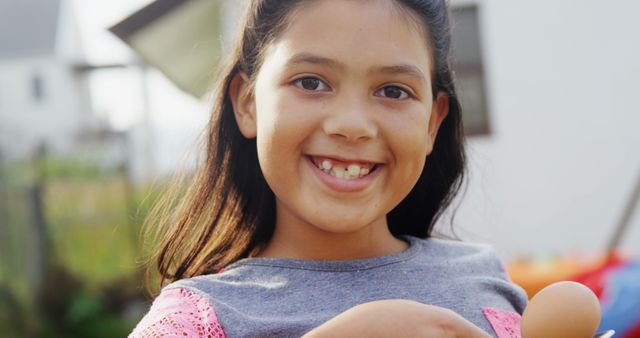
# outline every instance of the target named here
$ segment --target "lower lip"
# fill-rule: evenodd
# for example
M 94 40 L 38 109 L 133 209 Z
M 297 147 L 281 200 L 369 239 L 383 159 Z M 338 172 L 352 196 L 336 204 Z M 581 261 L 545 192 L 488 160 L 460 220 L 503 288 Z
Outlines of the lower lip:
M 312 161 L 310 157 L 306 156 L 306 160 L 314 173 L 323 183 L 333 190 L 340 192 L 358 192 L 366 189 L 380 172 L 382 165 L 378 164 L 375 170 L 365 176 L 359 178 L 346 180 L 332 176 L 318 168 Z

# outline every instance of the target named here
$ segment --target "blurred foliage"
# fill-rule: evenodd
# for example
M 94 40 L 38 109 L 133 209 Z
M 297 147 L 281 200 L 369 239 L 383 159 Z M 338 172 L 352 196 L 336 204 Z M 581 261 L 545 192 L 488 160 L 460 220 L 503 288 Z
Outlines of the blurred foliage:
M 40 335 L 47 337 L 125 337 L 131 330 L 142 314 L 146 309 L 146 304 L 137 284 L 137 276 L 133 275 L 106 283 L 97 288 L 91 286 L 90 282 L 84 281 L 71 274 L 61 266 L 54 266 L 45 280 L 51 281 L 45 286 L 43 296 L 40 300 L 39 307 L 44 310 L 40 317 Z
M 148 308 L 149 302 L 145 291 L 139 239 L 141 225 L 148 210 L 163 190 L 133 186 L 128 180 L 125 166 L 103 168 L 92 162 L 43 154 L 38 160 L 0 164 L 0 295 L 0 337 L 125 337 Z M 44 231 L 37 230 L 34 206 L 44 217 Z
M 135 264 L 137 253 L 137 237 L 140 221 L 136 216 L 136 211 L 126 202 L 133 197 L 126 195 L 126 184 L 122 177 L 116 176 L 108 180 L 96 181 L 79 181 L 72 179 L 58 179 L 48 183 L 44 198 L 46 202 L 46 215 L 53 245 L 56 249 L 57 258 L 70 272 L 93 285 L 97 285 L 102 281 L 108 281 L 135 272 L 136 268 Z
M 66 178 L 76 180 L 83 179 L 96 180 L 101 178 L 101 171 L 99 167 L 89 161 L 71 158 L 72 159 L 62 159 L 55 156 L 47 155 L 42 159 L 39 165 L 43 176 L 47 178 Z

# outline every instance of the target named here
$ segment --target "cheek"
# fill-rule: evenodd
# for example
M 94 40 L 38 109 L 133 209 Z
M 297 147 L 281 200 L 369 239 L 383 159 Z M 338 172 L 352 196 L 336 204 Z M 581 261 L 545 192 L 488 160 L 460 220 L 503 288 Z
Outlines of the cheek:
M 428 134 L 428 114 L 420 113 L 412 114 L 412 118 L 405 118 L 391 129 L 393 136 L 388 139 L 394 139 L 393 146 L 395 157 L 394 176 L 396 179 L 392 180 L 397 186 L 396 191 L 399 199 L 404 198 L 414 186 L 417 182 L 424 168 L 427 156 L 431 149 L 431 143 Z
M 311 133 L 309 120 L 307 116 L 311 115 L 282 92 L 275 91 L 276 94 L 256 101 L 257 112 L 257 137 L 258 155 L 265 175 L 283 173 L 291 168 L 291 164 L 295 164 L 307 135 Z
M 398 156 L 402 156 L 402 161 L 406 161 L 410 163 L 416 162 L 417 166 L 421 164 L 431 150 L 431 144 L 428 131 L 428 127 L 429 115 L 424 113 L 422 109 L 416 109 L 416 112 L 399 117 L 392 123 L 389 124 L 393 126 L 389 129 L 392 134 L 391 140 Z

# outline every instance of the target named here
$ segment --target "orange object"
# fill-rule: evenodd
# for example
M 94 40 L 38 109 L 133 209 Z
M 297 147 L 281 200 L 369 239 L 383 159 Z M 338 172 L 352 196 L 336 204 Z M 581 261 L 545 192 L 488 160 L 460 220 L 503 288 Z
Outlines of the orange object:
M 537 261 L 523 260 L 516 261 L 508 265 L 507 271 L 513 282 L 522 287 L 527 293 L 530 299 L 535 294 L 545 287 L 553 283 L 573 279 L 573 277 L 593 268 L 595 266 L 593 260 L 588 260 L 576 258 L 566 258 L 558 260 L 539 260 Z

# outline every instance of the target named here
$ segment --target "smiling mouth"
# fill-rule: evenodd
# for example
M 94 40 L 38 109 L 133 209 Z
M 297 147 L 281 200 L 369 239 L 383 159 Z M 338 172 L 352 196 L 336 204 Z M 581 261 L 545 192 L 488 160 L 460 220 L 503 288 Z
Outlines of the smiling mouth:
M 311 156 L 311 160 L 316 167 L 327 174 L 340 179 L 347 180 L 352 180 L 361 178 L 369 175 L 377 169 L 378 164 L 371 162 L 353 162 L 343 161 L 325 157 Z

